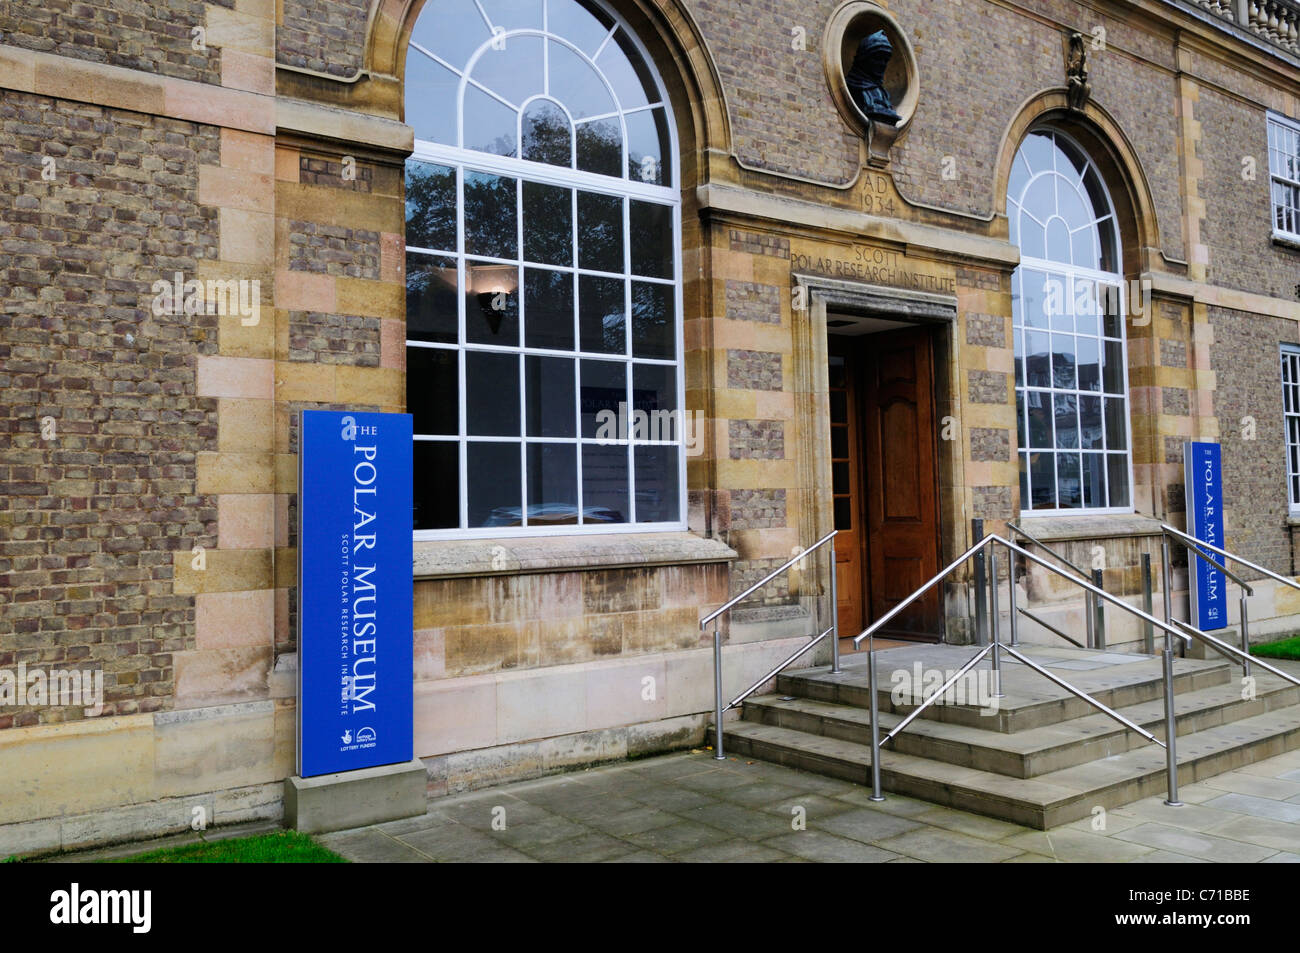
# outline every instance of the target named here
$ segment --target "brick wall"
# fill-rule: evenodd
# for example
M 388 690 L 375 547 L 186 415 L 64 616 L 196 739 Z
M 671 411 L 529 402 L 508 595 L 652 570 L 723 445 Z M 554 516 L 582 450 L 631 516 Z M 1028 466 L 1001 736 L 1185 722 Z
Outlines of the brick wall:
M 1212 307 L 1209 311 L 1215 342 L 1211 350 L 1212 367 L 1216 375 L 1214 410 L 1219 420 L 1223 467 L 1225 517 L 1228 548 L 1276 572 L 1292 572 L 1290 535 L 1286 523 L 1288 509 L 1279 350 L 1280 343 L 1300 343 L 1294 322 Z M 1243 439 L 1242 418 L 1250 415 L 1255 421 L 1255 440 Z
M 74 4 L 64 0 L 11 0 L 0 6 L 0 43 L 182 79 L 219 84 L 221 80 L 220 50 L 211 46 L 204 50 L 193 50 L 192 28 L 205 25 L 205 3 L 200 0 L 138 0 L 129 4 L 107 0 L 82 0 Z M 207 0 L 214 5 L 233 9 L 235 0 Z
M 366 23 L 370 3 L 366 0 L 284 0 L 282 20 L 277 31 L 276 62 L 340 76 L 354 74 L 363 64 Z M 433 16 L 433 5 L 429 4 L 429 16 Z
M 153 281 L 195 272 L 197 261 L 218 257 L 216 212 L 197 202 L 198 166 L 218 162 L 219 136 L 213 127 L 10 92 L 0 102 L 0 135 L 9 172 L 0 185 L 0 300 L 7 322 L 0 348 L 0 387 L 5 392 L 3 426 L 8 442 L 0 469 L 0 664 L 103 669 L 107 715 L 164 708 L 173 687 L 172 653 L 193 647 L 194 597 L 172 594 L 173 553 L 215 547 L 215 498 L 196 495 L 196 453 L 217 448 L 216 399 L 195 397 L 195 355 L 215 353 L 217 316 L 152 314 Z M 81 716 L 81 709 L 49 708 L 0 715 L 0 728 Z M 55 180 L 42 179 L 42 155 L 55 157 Z M 42 419 L 52 421 L 52 440 L 42 437 Z
M 1198 155 L 1205 167 L 1199 190 L 1206 207 L 1201 232 L 1202 240 L 1209 249 L 1208 281 L 1215 284 L 1295 300 L 1295 287 L 1300 278 L 1300 251 L 1273 245 L 1265 111 L 1201 86 L 1195 114 L 1202 130 Z M 1243 161 L 1247 156 L 1255 161 L 1255 178 L 1243 180 Z

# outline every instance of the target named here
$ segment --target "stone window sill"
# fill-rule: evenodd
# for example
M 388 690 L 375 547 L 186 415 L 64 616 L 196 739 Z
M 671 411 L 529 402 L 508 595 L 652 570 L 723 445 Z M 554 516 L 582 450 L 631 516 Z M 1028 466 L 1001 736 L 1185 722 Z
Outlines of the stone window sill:
M 425 579 L 622 568 L 631 568 L 724 562 L 735 560 L 738 554 L 719 540 L 700 537 L 688 532 L 594 535 L 434 541 L 415 541 L 413 575 L 416 580 Z
M 1272 240 L 1272 244 L 1294 251 L 1300 251 L 1300 239 L 1294 238 L 1290 236 L 1276 233 L 1273 233 Z
M 1097 539 L 1160 536 L 1162 521 L 1139 514 L 1105 514 L 1107 515 L 1023 517 L 1014 521 L 1028 533 L 1044 542 L 1083 539 Z

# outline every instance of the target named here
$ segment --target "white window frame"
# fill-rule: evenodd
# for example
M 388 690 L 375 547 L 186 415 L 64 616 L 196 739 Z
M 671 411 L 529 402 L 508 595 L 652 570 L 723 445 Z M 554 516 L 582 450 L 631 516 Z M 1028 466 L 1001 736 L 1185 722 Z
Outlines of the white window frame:
M 1280 348 L 1283 417 L 1286 460 L 1288 506 L 1289 514 L 1300 517 L 1300 345 L 1282 344 Z
M 1293 243 L 1300 242 L 1300 122 L 1269 110 L 1267 114 L 1267 147 L 1269 167 L 1269 201 L 1271 230 L 1274 237 Z M 1297 136 L 1296 178 L 1285 175 L 1283 170 L 1273 160 L 1283 137 Z M 1289 209 L 1295 228 L 1289 231 L 1278 226 L 1278 210 L 1287 206 L 1277 204 L 1273 191 L 1277 188 L 1297 190 L 1297 207 Z
M 1123 376 L 1122 387 L 1125 404 L 1125 451 L 1129 505 L 1117 507 L 1080 507 L 1025 508 L 1032 500 L 1021 499 L 1020 515 L 1022 519 L 1076 515 L 1122 515 L 1136 513 L 1133 458 L 1132 402 L 1129 383 L 1127 343 L 1127 288 L 1122 272 L 1107 272 L 1055 261 L 1023 256 L 1013 275 L 1013 283 L 1022 280 L 1025 268 L 1062 274 L 1072 288 L 1075 277 L 1117 286 L 1120 321 L 1120 350 Z M 1108 220 L 1113 233 L 1114 247 L 1118 261 L 1122 262 L 1123 248 L 1112 198 L 1109 191 L 1086 150 L 1069 135 L 1054 127 L 1032 129 L 1030 133 L 1051 134 L 1067 141 L 1084 157 L 1098 178 L 1106 203 L 1106 215 L 1099 220 Z M 1103 400 L 1102 424 L 1105 429 L 1104 399 L 1106 391 L 1088 392 L 1066 389 L 1029 387 L 1027 383 L 1016 387 L 1013 374 L 1013 388 L 1017 397 L 1024 395 L 1027 410 L 1029 391 L 1052 394 L 1073 392 L 1077 396 L 1095 396 Z M 1017 409 L 1015 463 L 1019 475 L 1021 449 L 1018 439 L 1021 423 Z M 1017 352 L 1015 335 L 1020 331 L 1013 323 L 1013 356 Z M 1102 450 L 1103 459 L 1120 451 Z M 1104 315 L 1099 313 L 1099 330 L 1104 330 Z M 1101 352 L 1104 357 L 1104 334 L 1098 334 L 1098 342 L 1103 345 Z M 1032 474 L 1028 474 L 1027 478 L 1032 499 Z M 1053 453 L 1071 448 L 1053 448 Z M 1028 421 L 1024 427 L 1028 436 Z M 1106 491 L 1109 497 L 1109 478 Z
M 458 353 L 459 432 L 457 436 L 416 436 L 417 441 L 457 443 L 459 459 L 459 514 L 462 527 L 412 530 L 415 541 L 433 540 L 603 535 L 687 530 L 688 498 L 685 427 L 687 417 L 685 375 L 680 176 L 680 154 L 673 112 L 662 79 L 639 38 L 620 16 L 597 0 L 582 0 L 598 7 L 616 23 L 605 39 L 607 45 L 619 29 L 630 39 L 653 77 L 660 98 L 648 108 L 663 107 L 671 152 L 671 182 L 665 186 L 639 182 L 627 176 L 627 138 L 625 122 L 621 178 L 416 139 L 410 159 L 455 168 L 457 187 L 457 247 L 454 252 L 404 245 L 405 251 L 456 258 L 458 274 L 458 342 L 453 344 L 406 340 L 406 347 L 448 350 Z M 613 195 L 622 198 L 624 271 L 614 276 L 625 281 L 625 332 L 630 340 L 623 355 L 580 351 L 579 312 L 575 306 L 575 350 L 559 350 L 481 344 L 466 342 L 464 180 L 466 170 L 493 173 L 574 190 L 573 222 L 577 224 L 577 190 Z M 578 445 L 577 513 L 584 513 L 581 449 L 582 445 L 611 445 L 611 441 L 582 437 L 579 371 L 583 360 L 622 361 L 627 367 L 628 408 L 632 406 L 633 367 L 638 364 L 674 367 L 677 406 L 675 441 L 622 439 L 613 442 L 628 447 L 628 523 L 613 524 L 468 527 L 468 443 L 508 443 L 520 446 L 521 516 L 527 522 L 527 446 L 533 443 Z M 520 437 L 468 436 L 465 401 L 465 354 L 470 351 L 571 359 L 574 365 L 577 436 L 569 438 L 533 438 L 527 434 L 525 360 L 520 360 Z M 673 286 L 675 360 L 639 358 L 630 353 L 632 281 Z M 635 522 L 636 504 L 635 446 L 677 446 L 678 519 L 659 522 Z M 631 273 L 630 201 L 641 198 L 671 207 L 673 264 L 671 280 L 643 277 Z M 522 189 L 517 191 L 518 258 L 511 260 L 474 255 L 474 262 L 506 264 L 524 268 Z M 576 239 L 572 266 L 549 266 L 528 261 L 526 267 L 567 272 L 577 274 L 599 276 L 603 273 L 578 268 Z M 499 34 L 508 41 L 511 36 L 554 36 L 530 27 Z M 462 140 L 463 116 L 458 105 L 458 139 Z M 494 41 L 489 41 L 468 59 L 471 63 Z M 520 284 L 520 322 L 526 321 Z M 468 82 L 462 78 L 461 97 Z

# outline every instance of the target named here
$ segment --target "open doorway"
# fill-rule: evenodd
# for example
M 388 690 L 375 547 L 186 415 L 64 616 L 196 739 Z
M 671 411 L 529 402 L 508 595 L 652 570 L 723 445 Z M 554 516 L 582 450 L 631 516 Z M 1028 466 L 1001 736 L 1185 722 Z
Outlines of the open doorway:
M 934 368 L 936 326 L 831 314 L 827 315 L 832 487 L 840 629 L 842 634 L 856 634 L 891 610 L 938 571 L 940 539 L 937 431 Z M 943 631 L 940 595 L 935 589 L 891 621 L 882 636 L 938 641 Z

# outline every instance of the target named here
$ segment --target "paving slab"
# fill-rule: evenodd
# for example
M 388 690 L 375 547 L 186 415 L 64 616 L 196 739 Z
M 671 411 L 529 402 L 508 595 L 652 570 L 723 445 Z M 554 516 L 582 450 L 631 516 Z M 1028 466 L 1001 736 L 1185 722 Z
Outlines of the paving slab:
M 766 845 L 811 860 L 821 862 L 866 863 L 879 863 L 897 859 L 899 855 L 887 850 L 852 839 L 838 836 L 823 831 L 810 829 L 805 831 L 793 832 L 764 841 Z
M 1251 863 L 1260 861 L 1278 851 L 1281 847 L 1267 848 L 1240 841 L 1191 830 L 1175 828 L 1156 823 L 1148 823 L 1113 835 L 1116 839 L 1190 855 L 1214 862 L 1227 863 Z M 1259 822 L 1253 818 L 1241 818 L 1242 821 Z M 1300 842 L 1300 831 L 1296 839 Z
M 1293 804 L 1268 798 L 1234 793 L 1229 793 L 1206 802 L 1204 806 L 1235 813 L 1267 818 L 1288 823 L 1300 823 L 1300 804 Z
M 879 842 L 876 846 L 927 862 L 998 862 L 1016 856 L 1020 850 L 1007 844 L 997 844 L 954 832 L 931 828 L 921 828 Z

